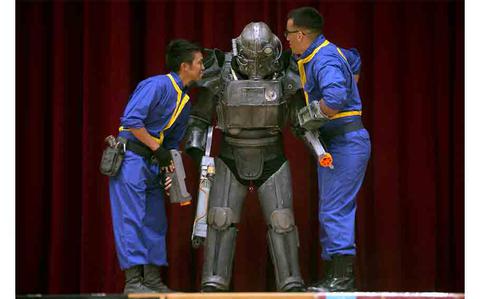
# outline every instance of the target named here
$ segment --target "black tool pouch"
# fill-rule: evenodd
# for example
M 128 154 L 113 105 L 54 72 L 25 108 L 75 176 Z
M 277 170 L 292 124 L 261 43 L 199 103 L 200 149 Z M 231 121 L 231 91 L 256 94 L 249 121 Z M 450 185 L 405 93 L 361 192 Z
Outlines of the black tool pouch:
M 126 149 L 127 140 L 121 136 L 116 138 L 111 135 L 104 140 L 108 145 L 103 152 L 100 164 L 100 172 L 105 175 L 110 176 L 116 176 L 120 168 L 123 161 L 124 156 Z

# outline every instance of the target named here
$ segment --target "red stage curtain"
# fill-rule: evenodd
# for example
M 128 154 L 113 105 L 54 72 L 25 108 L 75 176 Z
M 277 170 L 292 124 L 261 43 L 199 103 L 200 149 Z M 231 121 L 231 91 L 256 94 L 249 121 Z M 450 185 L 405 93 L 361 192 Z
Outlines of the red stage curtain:
M 372 154 L 363 188 L 358 198 L 357 231 L 358 258 L 356 271 L 360 289 L 368 291 L 464 291 L 464 1 L 218 1 L 153 1 L 149 2 L 107 1 L 18 1 L 16 10 L 16 292 L 23 293 L 121 292 L 124 278 L 116 261 L 111 223 L 107 179 L 97 171 L 104 137 L 115 132 L 128 97 L 138 82 L 146 77 L 164 72 L 164 50 L 170 39 L 182 37 L 200 42 L 204 46 L 230 51 L 231 38 L 238 36 L 245 25 L 252 21 L 264 21 L 286 43 L 282 36 L 288 11 L 299 6 L 312 5 L 325 16 L 325 36 L 341 47 L 355 47 L 361 52 L 363 64 L 359 86 L 364 106 L 363 120 L 372 137 Z M 318 238 L 316 173 L 313 160 L 303 144 L 285 130 L 285 149 L 292 168 L 295 213 L 300 235 L 300 261 L 305 282 L 316 280 L 320 266 Z M 248 194 L 239 229 L 232 287 L 236 291 L 257 291 L 274 290 L 274 280 L 265 237 L 266 230 L 256 194 Z M 169 267 L 165 272 L 169 285 L 176 290 L 198 291 L 203 252 L 192 250 L 189 241 L 195 206 L 179 207 L 168 204 L 169 227 L 168 240 Z M 190 160 L 186 159 L 189 191 L 196 194 L 197 174 Z

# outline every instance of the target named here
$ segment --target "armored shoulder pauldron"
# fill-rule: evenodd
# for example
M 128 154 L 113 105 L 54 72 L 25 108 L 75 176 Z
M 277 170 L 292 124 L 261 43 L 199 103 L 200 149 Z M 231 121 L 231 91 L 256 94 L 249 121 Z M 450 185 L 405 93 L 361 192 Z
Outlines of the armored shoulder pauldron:
M 285 71 L 285 76 L 282 78 L 285 96 L 288 97 L 294 94 L 299 90 L 302 89 L 298 68 L 298 66 L 296 62 L 292 57 Z
M 224 56 L 223 52 L 217 49 L 205 49 L 206 56 L 204 62 L 205 69 L 203 75 L 202 79 L 197 82 L 196 86 L 207 88 L 211 90 L 213 94 L 217 94 L 221 88 L 221 78 L 222 66 L 224 62 Z

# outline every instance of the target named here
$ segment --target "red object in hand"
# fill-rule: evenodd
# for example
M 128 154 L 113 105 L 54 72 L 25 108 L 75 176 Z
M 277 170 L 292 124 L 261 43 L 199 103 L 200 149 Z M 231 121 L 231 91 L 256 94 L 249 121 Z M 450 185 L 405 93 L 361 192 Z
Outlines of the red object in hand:
M 319 162 L 320 166 L 325 167 L 331 167 L 333 164 L 333 158 L 330 153 L 326 153 L 319 158 Z

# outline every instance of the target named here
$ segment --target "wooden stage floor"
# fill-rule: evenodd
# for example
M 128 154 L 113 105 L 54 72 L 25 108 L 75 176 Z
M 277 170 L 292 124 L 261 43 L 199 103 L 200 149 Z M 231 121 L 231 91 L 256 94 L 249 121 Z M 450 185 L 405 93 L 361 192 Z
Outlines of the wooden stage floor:
M 412 293 L 374 292 L 333 293 L 301 293 L 257 292 L 255 293 L 241 292 L 235 293 L 183 293 L 161 294 L 130 294 L 127 298 L 136 299 L 218 299 L 245 299 L 249 298 L 258 299 L 276 299 L 280 298 L 293 299 L 460 299 L 464 299 L 464 294 L 440 293 Z
M 409 293 L 381 292 L 362 292 L 340 293 L 292 293 L 270 292 L 229 292 L 227 293 L 169 293 L 163 294 L 159 293 L 145 294 L 131 294 L 127 295 L 117 294 L 108 294 L 98 293 L 94 294 L 66 295 L 43 295 L 39 294 L 23 295 L 16 295 L 17 299 L 37 298 L 54 299 L 231 299 L 279 299 L 283 298 L 290 299 L 464 299 L 464 293 L 447 293 L 427 292 Z

